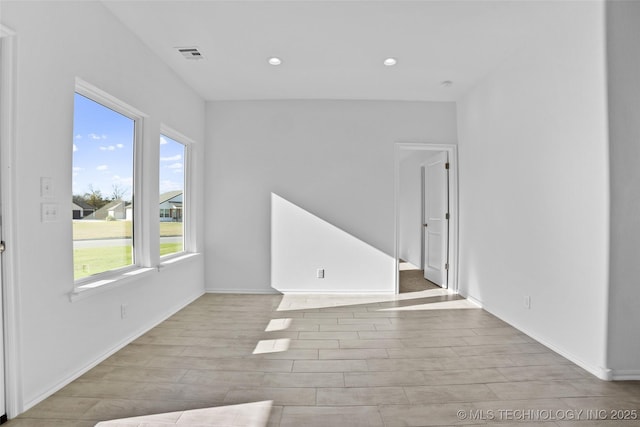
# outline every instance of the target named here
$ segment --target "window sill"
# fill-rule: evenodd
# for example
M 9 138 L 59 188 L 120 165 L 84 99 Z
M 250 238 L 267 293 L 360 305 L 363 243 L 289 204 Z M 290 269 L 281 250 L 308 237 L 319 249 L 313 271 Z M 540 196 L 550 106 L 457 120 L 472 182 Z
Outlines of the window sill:
M 70 302 L 75 302 L 86 298 L 90 296 L 102 293 L 106 291 L 120 287 L 142 277 L 146 277 L 154 273 L 160 272 L 162 268 L 178 264 L 189 259 L 199 256 L 199 253 L 183 253 L 176 256 L 165 259 L 156 267 L 140 267 L 111 275 L 106 275 L 94 281 L 84 282 L 75 287 L 75 289 L 68 294 Z
M 197 252 L 183 252 L 181 253 L 169 255 L 160 259 L 160 263 L 158 266 L 158 271 L 166 267 L 169 267 L 174 265 L 179 264 L 184 261 L 194 258 L 201 254 Z

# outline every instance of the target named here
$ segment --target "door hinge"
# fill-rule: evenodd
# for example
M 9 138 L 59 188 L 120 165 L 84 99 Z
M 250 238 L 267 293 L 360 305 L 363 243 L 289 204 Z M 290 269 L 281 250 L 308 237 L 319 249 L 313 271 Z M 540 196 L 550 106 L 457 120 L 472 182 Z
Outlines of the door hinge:
M 5 242 L 4 241 L 0 241 L 0 254 L 4 252 L 5 252 L 6 248 Z
M 446 162 L 445 165 L 445 169 L 449 169 L 450 167 L 450 166 L 449 162 Z
M 449 265 L 447 262 L 445 265 L 445 270 L 448 270 L 449 269 Z
M 446 213 L 445 217 L 447 221 L 448 219 L 449 221 L 450 215 L 449 217 L 449 213 Z

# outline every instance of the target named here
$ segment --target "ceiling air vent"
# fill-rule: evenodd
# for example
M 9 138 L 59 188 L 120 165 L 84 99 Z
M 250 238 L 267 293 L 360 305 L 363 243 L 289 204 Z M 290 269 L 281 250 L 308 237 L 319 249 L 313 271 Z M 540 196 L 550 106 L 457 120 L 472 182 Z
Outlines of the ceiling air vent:
M 181 48 L 177 48 L 178 52 L 182 54 L 184 58 L 191 60 L 195 60 L 202 59 L 203 57 L 196 47 L 179 47 Z

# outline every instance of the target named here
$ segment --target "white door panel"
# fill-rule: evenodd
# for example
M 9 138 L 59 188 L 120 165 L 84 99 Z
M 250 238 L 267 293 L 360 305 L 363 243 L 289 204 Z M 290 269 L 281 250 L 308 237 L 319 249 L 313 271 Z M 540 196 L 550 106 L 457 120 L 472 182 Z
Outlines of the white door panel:
M 447 152 L 438 152 L 425 163 L 423 178 L 424 204 L 423 215 L 424 251 L 423 255 L 424 277 L 434 283 L 445 288 L 447 287 L 447 273 L 446 266 L 448 262 L 448 185 Z

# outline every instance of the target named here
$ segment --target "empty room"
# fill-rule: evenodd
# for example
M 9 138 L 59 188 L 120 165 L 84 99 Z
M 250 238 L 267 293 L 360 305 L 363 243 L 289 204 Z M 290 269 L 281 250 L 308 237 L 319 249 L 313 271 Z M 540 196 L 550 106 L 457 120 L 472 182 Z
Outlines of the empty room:
M 12 426 L 424 426 L 467 425 L 640 426 L 640 264 L 634 257 L 640 250 L 640 83 L 640 2 L 611 0 L 544 1 L 264 0 L 30 1 L 4 0 L 0 2 L 0 333 L 0 422 Z

